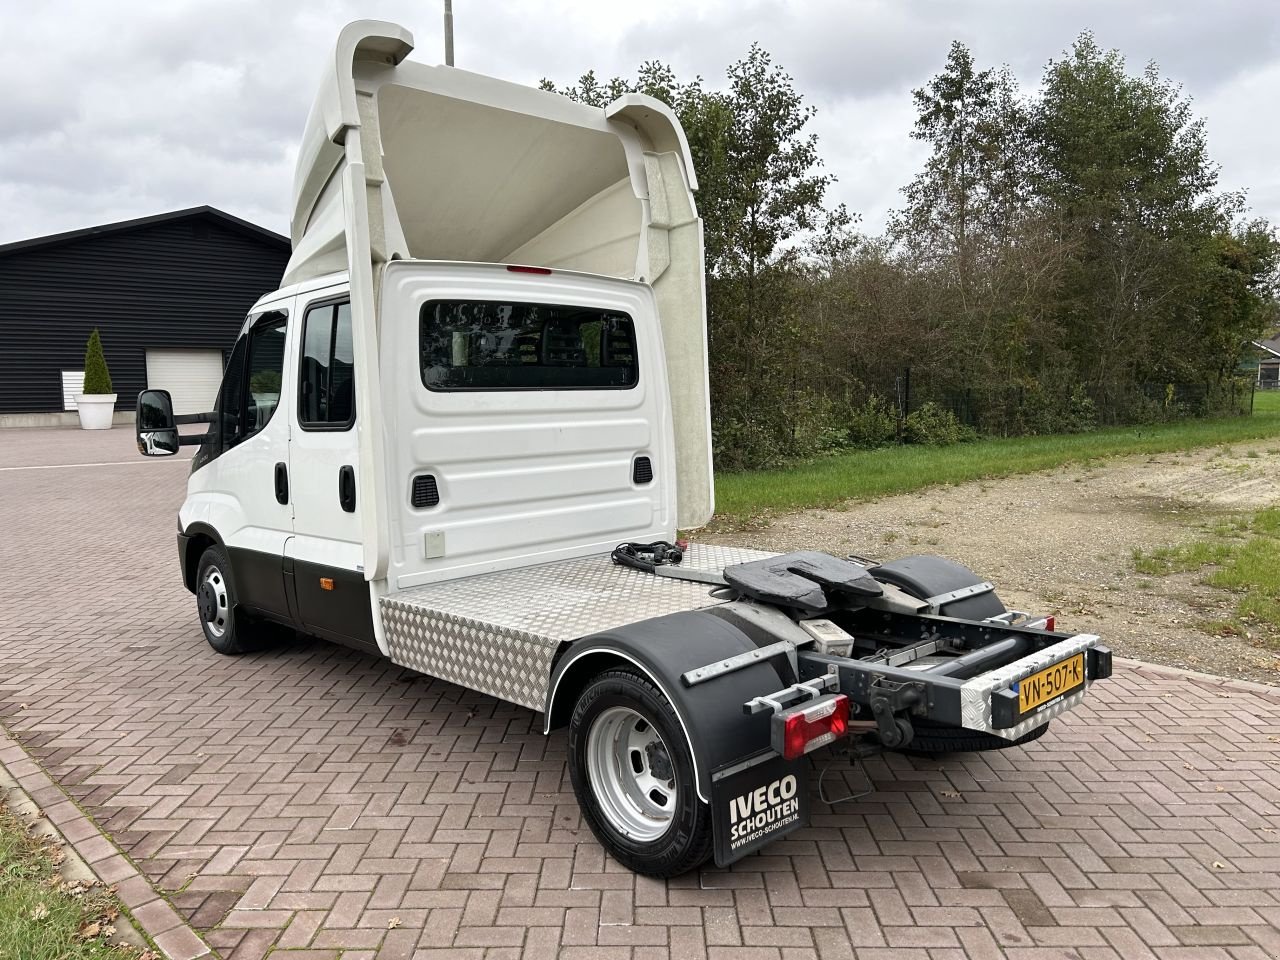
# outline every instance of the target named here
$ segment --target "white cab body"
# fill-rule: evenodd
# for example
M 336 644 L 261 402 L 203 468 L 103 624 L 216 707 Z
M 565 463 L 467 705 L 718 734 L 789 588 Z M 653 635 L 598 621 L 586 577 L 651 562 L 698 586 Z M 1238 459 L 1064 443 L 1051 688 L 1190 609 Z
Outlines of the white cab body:
M 675 531 L 674 445 L 661 338 L 652 290 L 646 285 L 560 271 L 545 276 L 509 272 L 502 266 L 471 264 L 420 265 L 410 261 L 392 263 L 385 273 L 380 350 L 383 407 L 387 431 L 386 468 L 393 539 L 387 579 L 391 591 L 456 577 L 610 551 L 619 541 L 669 538 Z M 441 392 L 424 389 L 418 342 L 422 307 L 434 300 L 497 300 L 603 308 L 632 317 L 636 336 L 638 379 L 626 389 L 506 390 L 491 392 Z M 427 474 L 435 479 L 440 503 L 416 508 L 410 499 L 414 478 Z M 665 475 L 643 484 L 633 483 L 633 461 L 646 456 Z
M 603 109 L 469 72 L 406 61 L 413 39 L 397 25 L 364 20 L 344 28 L 305 128 L 295 178 L 292 223 L 293 252 L 282 289 L 261 299 L 246 321 L 219 392 L 217 421 L 195 464 L 180 519 L 184 534 L 222 542 L 231 556 L 241 603 L 253 612 L 389 654 L 378 599 L 433 583 L 604 553 L 621 540 L 673 539 L 678 528 L 702 526 L 713 510 L 702 233 L 693 200 L 696 181 L 684 133 L 665 104 L 630 95 Z M 360 613 L 350 613 L 355 590 L 364 589 Z

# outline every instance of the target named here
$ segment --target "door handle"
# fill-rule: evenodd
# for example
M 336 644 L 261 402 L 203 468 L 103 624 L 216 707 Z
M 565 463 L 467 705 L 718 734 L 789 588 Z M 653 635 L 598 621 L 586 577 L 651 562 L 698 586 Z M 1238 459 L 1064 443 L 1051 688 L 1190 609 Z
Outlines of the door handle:
M 288 476 L 286 463 L 282 462 L 276 462 L 274 475 L 275 495 L 279 504 L 287 504 L 289 499 Z
M 349 465 L 345 465 L 340 468 L 338 475 L 339 501 L 342 508 L 345 512 L 352 513 L 356 510 L 356 489 L 354 469 Z

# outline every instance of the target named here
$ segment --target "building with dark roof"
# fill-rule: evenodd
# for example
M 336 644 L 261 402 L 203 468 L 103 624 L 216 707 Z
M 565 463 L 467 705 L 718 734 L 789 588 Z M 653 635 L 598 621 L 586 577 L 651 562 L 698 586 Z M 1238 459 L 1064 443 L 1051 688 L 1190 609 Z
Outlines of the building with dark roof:
M 75 423 L 74 395 L 80 392 L 86 341 L 94 327 L 99 330 L 117 401 L 117 419 L 133 411 L 138 392 L 147 387 L 170 389 L 178 413 L 210 410 L 225 360 L 248 310 L 260 296 L 277 288 L 290 254 L 289 239 L 209 206 L 200 207 L 0 245 L 0 423 Z
M 1253 342 L 1253 346 L 1258 349 L 1257 385 L 1259 389 L 1280 389 L 1280 336 L 1276 336 L 1269 339 Z

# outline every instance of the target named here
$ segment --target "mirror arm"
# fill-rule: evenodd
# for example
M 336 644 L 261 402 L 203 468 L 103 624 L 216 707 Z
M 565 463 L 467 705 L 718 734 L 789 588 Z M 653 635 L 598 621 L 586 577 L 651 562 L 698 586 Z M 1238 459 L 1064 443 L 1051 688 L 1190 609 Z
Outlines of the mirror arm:
M 178 441 L 179 446 L 197 446 L 203 444 L 208 439 L 207 435 L 202 434 L 188 435 L 180 435 Z
M 212 423 L 216 422 L 216 412 L 208 412 L 195 414 L 179 415 L 174 416 L 173 420 L 175 425 L 205 423 Z

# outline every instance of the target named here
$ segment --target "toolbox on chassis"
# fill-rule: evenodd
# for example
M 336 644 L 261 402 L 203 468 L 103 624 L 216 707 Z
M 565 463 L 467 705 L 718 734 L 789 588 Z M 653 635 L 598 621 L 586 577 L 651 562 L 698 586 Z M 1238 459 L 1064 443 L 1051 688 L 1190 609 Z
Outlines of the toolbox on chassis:
M 913 557 L 884 564 L 807 552 L 780 555 L 716 546 L 673 547 L 677 529 L 703 526 L 713 513 L 701 224 L 693 201 L 697 183 L 684 135 L 667 106 L 630 94 L 601 109 L 464 71 L 406 61 L 413 39 L 395 24 L 363 21 L 343 29 L 303 135 L 294 187 L 291 258 L 281 289 L 262 298 L 245 319 L 211 413 L 176 418 L 163 390 L 138 397 L 138 449 L 149 456 L 198 445 L 178 523 L 179 561 L 208 643 L 228 655 L 256 648 L 274 621 L 544 713 L 546 730 L 568 727 L 569 773 L 588 825 L 619 862 L 648 875 L 674 875 L 712 858 L 726 865 L 806 823 L 806 763 L 812 750 L 861 738 L 889 749 L 966 750 L 1016 745 L 1037 736 L 1111 670 L 1110 652 L 1093 636 L 1056 633 L 1051 622 L 1004 609 L 990 583 L 942 557 Z M 181 422 L 209 424 L 201 435 L 179 435 Z

